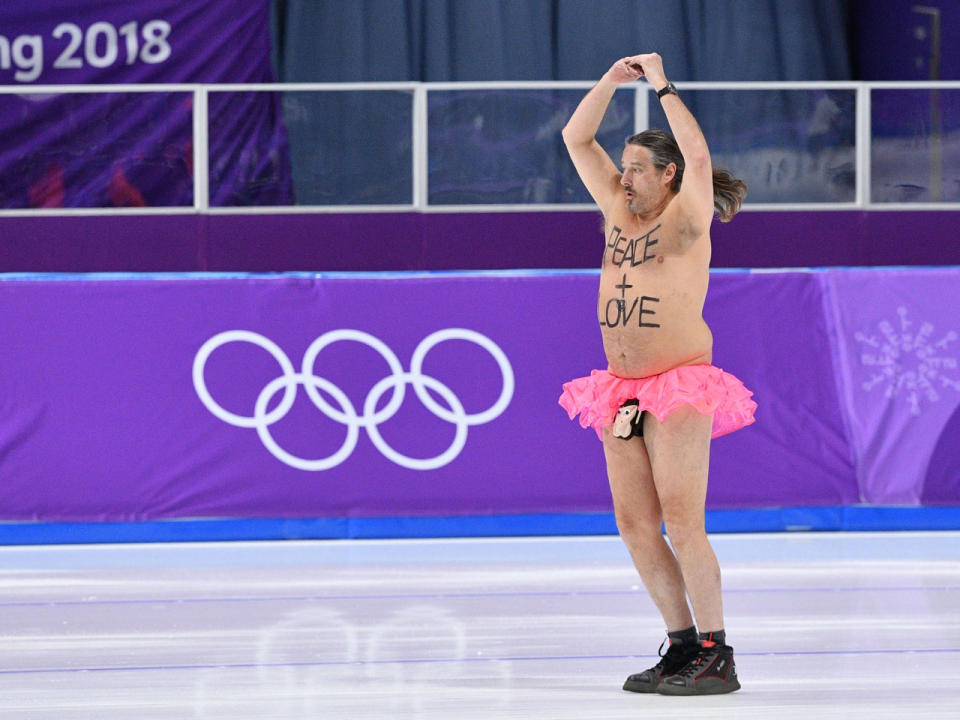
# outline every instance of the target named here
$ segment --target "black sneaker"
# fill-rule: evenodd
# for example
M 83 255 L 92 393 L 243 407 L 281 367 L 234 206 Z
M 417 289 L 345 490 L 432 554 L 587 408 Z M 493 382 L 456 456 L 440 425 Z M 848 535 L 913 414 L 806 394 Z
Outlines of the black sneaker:
M 741 687 L 738 680 L 733 655 L 733 648 L 727 645 L 712 644 L 702 646 L 698 654 L 685 666 L 674 674 L 664 676 L 656 689 L 658 693 L 666 695 L 707 695 L 728 693 L 737 690 Z
M 691 660 L 699 656 L 700 650 L 699 645 L 685 645 L 680 641 L 675 641 L 670 644 L 666 653 L 662 653 L 663 643 L 658 651 L 661 659 L 655 666 L 640 673 L 629 676 L 623 686 L 623 690 L 640 693 L 654 693 L 663 678 L 675 674 L 684 668 Z

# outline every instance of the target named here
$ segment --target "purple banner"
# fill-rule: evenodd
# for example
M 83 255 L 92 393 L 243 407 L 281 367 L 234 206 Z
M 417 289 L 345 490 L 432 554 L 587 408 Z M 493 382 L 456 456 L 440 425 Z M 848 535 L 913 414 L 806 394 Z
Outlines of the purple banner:
M 560 383 L 600 357 L 585 358 L 584 344 L 575 340 L 564 355 L 555 351 L 560 330 L 550 317 L 585 319 L 593 302 L 593 279 L 542 277 L 375 279 L 287 279 L 73 282 L 1 282 L 0 296 L 4 358 L 0 381 L 0 505 L 4 519 L 126 520 L 168 517 L 266 517 L 523 512 L 529 509 L 604 509 L 608 503 L 597 441 L 569 424 L 556 404 Z M 380 382 L 393 377 L 401 386 L 405 373 L 430 377 L 422 387 L 434 400 L 431 410 L 408 383 L 402 405 L 387 412 L 396 391 Z M 317 351 L 312 369 L 286 409 L 287 388 L 269 387 L 275 379 L 298 374 L 310 350 Z M 412 460 L 430 460 L 432 469 L 414 469 Z M 326 402 L 311 400 L 305 387 L 319 391 Z M 466 330 L 445 340 L 435 332 Z
M 93 4 L 76 0 L 41 0 L 0 10 L 0 84 L 90 84 L 271 82 L 268 0 L 236 4 L 207 0 L 185 3 L 174 0 L 108 1 Z M 0 154 L 0 208 L 181 206 L 193 204 L 193 98 L 191 93 L 76 94 L 0 94 L 0 131 L 6 140 Z M 211 98 L 210 166 L 215 180 L 211 204 L 288 204 L 292 195 L 287 144 L 278 97 L 273 93 L 219 94 Z
M 708 503 L 711 508 L 765 507 L 800 505 L 848 504 L 858 501 L 854 470 L 835 385 L 831 356 L 831 339 L 824 317 L 821 275 L 813 272 L 775 273 L 713 273 L 703 316 L 714 332 L 714 364 L 739 377 L 754 393 L 758 406 L 755 425 L 713 442 Z
M 610 505 L 601 445 L 593 433 L 568 420 L 557 401 L 561 384 L 604 364 L 595 312 L 597 273 L 387 275 L 0 280 L 0 520 L 89 521 L 203 517 L 263 518 L 409 516 L 609 511 Z M 924 502 L 923 477 L 943 476 L 931 490 L 935 502 L 958 502 L 956 451 L 945 424 L 960 404 L 953 347 L 957 327 L 939 307 L 956 307 L 957 271 L 714 273 L 706 313 L 715 335 L 715 364 L 743 379 L 759 404 L 756 424 L 713 442 L 709 508 Z M 885 368 L 894 349 L 910 332 L 926 363 L 946 379 L 936 401 L 901 390 L 906 380 L 863 387 Z M 904 317 L 912 325 L 887 339 L 886 327 Z M 917 434 L 896 442 L 913 422 Z M 891 407 L 903 417 L 891 422 Z
M 825 277 L 829 291 L 831 318 L 836 326 L 836 360 L 862 497 L 866 502 L 891 505 L 956 504 L 960 497 L 960 362 L 960 318 L 960 273 L 956 268 L 890 271 L 872 269 L 826 272 Z

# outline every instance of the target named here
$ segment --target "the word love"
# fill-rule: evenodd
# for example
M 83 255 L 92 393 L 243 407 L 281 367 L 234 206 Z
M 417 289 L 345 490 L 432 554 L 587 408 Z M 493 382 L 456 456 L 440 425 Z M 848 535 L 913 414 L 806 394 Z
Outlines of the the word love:
M 634 287 L 626 282 L 626 275 L 624 275 L 621 283 L 615 286 L 620 292 L 620 297 L 610 298 L 606 304 L 603 315 L 600 319 L 601 326 L 612 327 L 627 327 L 631 322 L 632 318 L 636 315 L 636 322 L 638 327 L 647 327 L 656 328 L 660 327 L 660 323 L 644 322 L 644 315 L 655 315 L 655 310 L 647 308 L 644 304 L 657 303 L 661 302 L 659 298 L 647 296 L 634 297 L 628 309 L 626 291 Z

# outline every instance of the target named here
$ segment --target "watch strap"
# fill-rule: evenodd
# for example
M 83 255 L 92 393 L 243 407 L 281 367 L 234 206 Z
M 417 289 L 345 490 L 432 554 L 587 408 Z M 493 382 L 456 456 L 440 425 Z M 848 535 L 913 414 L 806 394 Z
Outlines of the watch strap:
M 666 86 L 657 92 L 658 99 L 662 99 L 666 94 L 672 94 L 679 95 L 678 91 L 676 87 L 672 82 L 668 82 Z

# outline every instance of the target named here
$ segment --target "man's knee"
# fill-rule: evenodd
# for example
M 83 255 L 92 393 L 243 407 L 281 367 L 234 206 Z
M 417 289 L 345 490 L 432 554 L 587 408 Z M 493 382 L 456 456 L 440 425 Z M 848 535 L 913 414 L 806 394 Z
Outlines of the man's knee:
M 663 510 L 663 519 L 667 535 L 675 549 L 682 552 L 683 548 L 688 545 L 701 542 L 706 536 L 704 514 L 700 509 L 665 506 Z
M 628 547 L 640 547 L 647 544 L 661 536 L 661 520 L 659 516 L 620 512 L 616 512 L 615 516 L 619 534 Z

